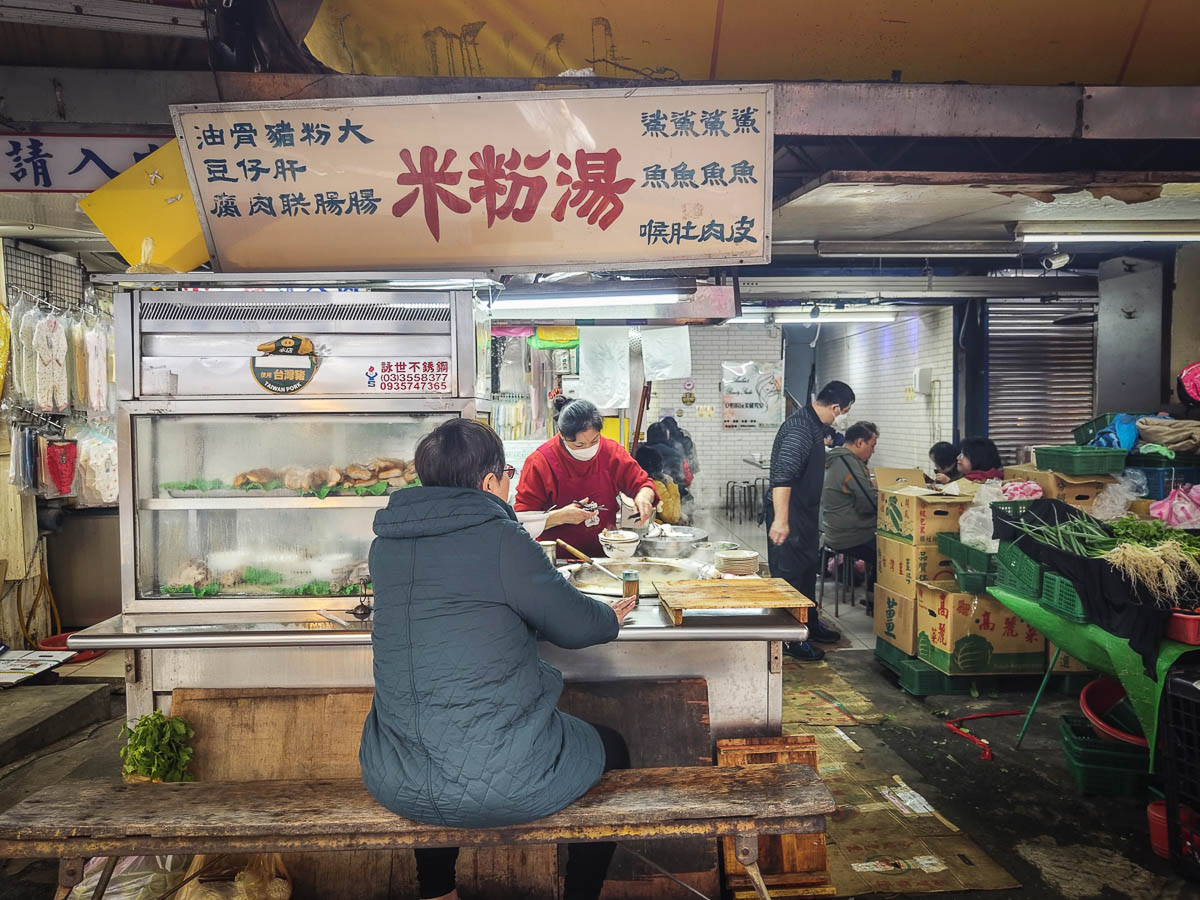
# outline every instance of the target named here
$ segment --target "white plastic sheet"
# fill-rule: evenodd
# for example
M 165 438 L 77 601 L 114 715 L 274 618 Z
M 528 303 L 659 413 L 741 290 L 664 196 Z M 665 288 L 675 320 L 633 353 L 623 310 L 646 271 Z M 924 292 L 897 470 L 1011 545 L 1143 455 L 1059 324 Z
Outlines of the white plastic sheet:
M 587 326 L 579 328 L 580 348 L 580 359 L 579 396 L 593 403 L 600 409 L 619 409 L 628 407 L 630 390 L 629 373 L 629 329 L 625 326 Z
M 689 328 L 685 325 L 654 328 L 641 328 L 642 355 L 646 381 L 655 381 L 688 378 L 692 373 L 692 363 Z

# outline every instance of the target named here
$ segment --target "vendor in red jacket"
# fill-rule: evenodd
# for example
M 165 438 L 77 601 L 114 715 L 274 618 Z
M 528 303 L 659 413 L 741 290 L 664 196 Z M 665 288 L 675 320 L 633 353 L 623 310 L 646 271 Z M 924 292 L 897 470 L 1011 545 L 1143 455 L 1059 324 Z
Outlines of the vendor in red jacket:
M 605 556 L 599 541 L 600 531 L 615 528 L 618 492 L 633 498 L 641 522 L 650 519 L 657 502 L 652 480 L 620 444 L 601 435 L 603 420 L 595 405 L 587 401 L 558 397 L 556 401 L 558 433 L 529 456 L 524 465 L 517 489 L 514 509 L 532 533 L 537 531 L 536 513 L 547 514 L 540 533 L 533 536 L 541 540 L 562 540 L 591 556 Z M 587 501 L 603 507 L 594 513 L 578 505 Z

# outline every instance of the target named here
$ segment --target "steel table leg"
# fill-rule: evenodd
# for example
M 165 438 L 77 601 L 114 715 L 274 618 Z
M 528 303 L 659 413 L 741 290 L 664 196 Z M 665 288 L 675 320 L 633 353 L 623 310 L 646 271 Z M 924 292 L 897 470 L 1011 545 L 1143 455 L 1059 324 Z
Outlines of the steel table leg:
M 1053 672 L 1063 648 L 1056 646 L 1054 655 L 1048 666 L 1047 670 L 1034 698 L 1018 734 L 1015 747 L 1019 749 L 1034 714 Z

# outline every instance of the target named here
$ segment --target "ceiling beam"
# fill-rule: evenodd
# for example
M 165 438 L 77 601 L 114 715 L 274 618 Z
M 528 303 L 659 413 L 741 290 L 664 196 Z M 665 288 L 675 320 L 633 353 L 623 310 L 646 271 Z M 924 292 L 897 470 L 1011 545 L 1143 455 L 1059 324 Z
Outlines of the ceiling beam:
M 62 27 L 202 40 L 207 40 L 204 10 L 162 6 L 129 0 L 89 0 L 83 3 L 72 0 L 0 0 L 0 21 L 28 25 Z
M 1168 87 L 1106 87 L 934 84 L 776 82 L 775 133 L 779 136 L 1074 139 L 1144 140 L 1149 139 L 1200 140 L 1200 85 Z M 662 86 L 662 82 L 625 79 L 583 78 L 515 79 L 175 71 L 101 70 L 0 66 L 0 118 L 25 126 L 99 125 L 169 125 L 168 105 L 175 103 L 262 101 L 541 90 L 565 88 Z M 198 12 L 115 0 L 105 0 L 107 5 L 181 17 Z M 18 4 L 51 3 L 59 0 L 0 0 L 0 18 Z M 62 4 L 91 10 L 100 4 Z

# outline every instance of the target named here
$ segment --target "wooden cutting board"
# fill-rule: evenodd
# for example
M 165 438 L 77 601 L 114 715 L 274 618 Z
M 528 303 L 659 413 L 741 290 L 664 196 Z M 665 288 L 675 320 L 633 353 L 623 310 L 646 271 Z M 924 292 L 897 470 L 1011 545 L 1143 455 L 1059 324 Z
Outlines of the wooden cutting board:
M 675 625 L 681 625 L 685 610 L 739 610 L 784 609 L 801 622 L 807 622 L 807 611 L 814 603 L 782 579 L 725 579 L 721 580 L 695 580 L 656 584 L 661 606 Z

